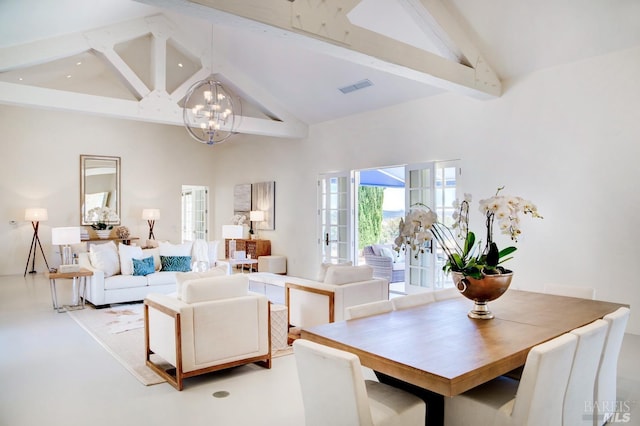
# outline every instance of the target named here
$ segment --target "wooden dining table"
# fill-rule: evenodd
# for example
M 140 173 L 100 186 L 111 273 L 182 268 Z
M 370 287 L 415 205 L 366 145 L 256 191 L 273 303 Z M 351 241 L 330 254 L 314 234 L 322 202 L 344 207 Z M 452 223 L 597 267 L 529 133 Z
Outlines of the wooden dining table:
M 474 303 L 463 297 L 457 297 L 403 310 L 362 318 L 325 324 L 302 329 L 300 337 L 356 354 L 360 359 L 361 364 L 376 371 L 443 396 L 455 396 L 523 365 L 531 348 L 578 327 L 585 325 L 616 310 L 624 304 L 521 291 L 510 289 L 500 298 L 488 304 L 496 318 L 490 320 L 472 319 L 466 315 Z

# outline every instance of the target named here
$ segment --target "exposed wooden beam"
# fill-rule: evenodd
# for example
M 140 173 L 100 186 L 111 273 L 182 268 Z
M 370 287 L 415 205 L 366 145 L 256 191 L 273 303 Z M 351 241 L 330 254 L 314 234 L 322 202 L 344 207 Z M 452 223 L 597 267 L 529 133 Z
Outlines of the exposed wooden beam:
M 261 26 L 265 31 L 276 29 L 278 35 L 303 41 L 310 48 L 325 54 L 435 86 L 447 90 L 483 98 L 493 98 L 501 95 L 502 87 L 499 80 L 479 54 L 474 54 L 471 45 L 445 9 L 435 0 L 420 0 L 423 7 L 429 7 L 421 20 L 429 19 L 438 23 L 436 33 L 453 29 L 455 33 L 447 38 L 453 42 L 466 41 L 460 49 L 465 58 L 469 56 L 467 63 L 460 63 L 351 24 L 346 15 L 360 0 L 184 0 L 138 0 L 144 3 L 170 8 L 204 17 L 215 22 L 224 22 L 228 24 L 241 24 L 257 28 Z M 418 7 L 417 0 L 409 0 L 414 8 Z M 444 44 L 451 43 L 441 34 Z

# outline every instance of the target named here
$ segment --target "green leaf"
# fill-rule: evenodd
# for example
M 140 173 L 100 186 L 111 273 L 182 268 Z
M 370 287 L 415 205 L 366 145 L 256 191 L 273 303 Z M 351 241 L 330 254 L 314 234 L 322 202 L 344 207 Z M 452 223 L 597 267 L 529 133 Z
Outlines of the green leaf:
M 499 258 L 501 258 L 510 254 L 516 251 L 517 249 L 516 247 L 512 246 L 505 248 L 499 252 Z
M 475 242 L 475 236 L 473 232 L 468 232 L 468 233 L 466 237 L 464 246 L 463 257 L 467 257 L 465 256 L 471 251 L 474 246 Z

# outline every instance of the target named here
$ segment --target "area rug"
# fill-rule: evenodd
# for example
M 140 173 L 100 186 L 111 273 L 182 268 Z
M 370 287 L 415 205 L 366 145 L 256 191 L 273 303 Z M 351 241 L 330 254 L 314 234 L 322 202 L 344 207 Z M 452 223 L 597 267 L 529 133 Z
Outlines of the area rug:
M 82 310 L 68 311 L 69 315 L 133 375 L 146 386 L 164 383 L 165 379 L 160 377 L 145 365 L 144 330 L 143 303 L 114 305 L 110 308 L 98 309 L 88 306 Z M 273 359 L 294 353 L 290 346 L 272 353 Z

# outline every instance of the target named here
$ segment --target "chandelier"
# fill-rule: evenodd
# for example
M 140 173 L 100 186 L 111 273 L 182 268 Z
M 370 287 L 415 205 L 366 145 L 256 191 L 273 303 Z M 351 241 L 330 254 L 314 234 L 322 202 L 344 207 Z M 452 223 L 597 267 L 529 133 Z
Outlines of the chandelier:
M 207 79 L 195 83 L 189 90 L 186 96 L 183 108 L 183 118 L 184 124 L 190 135 L 199 142 L 211 145 L 223 142 L 233 134 L 235 129 L 236 119 L 232 97 L 219 81 Z

